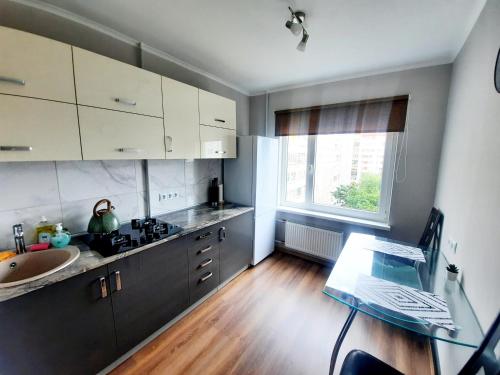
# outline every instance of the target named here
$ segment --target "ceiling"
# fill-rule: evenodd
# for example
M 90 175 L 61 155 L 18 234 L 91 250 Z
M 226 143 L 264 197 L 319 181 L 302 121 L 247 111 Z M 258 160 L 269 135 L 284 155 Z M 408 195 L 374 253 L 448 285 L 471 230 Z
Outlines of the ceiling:
M 453 61 L 463 44 L 486 1 L 484 0 L 249 0 L 54 0 L 43 1 L 113 29 L 171 55 L 230 83 L 244 92 L 253 94 L 291 86 L 371 74 L 420 66 L 436 65 Z M 292 35 L 283 25 L 290 15 L 287 6 L 291 4 L 297 10 L 305 10 L 307 27 L 310 37 L 305 54 L 294 49 L 301 38 Z

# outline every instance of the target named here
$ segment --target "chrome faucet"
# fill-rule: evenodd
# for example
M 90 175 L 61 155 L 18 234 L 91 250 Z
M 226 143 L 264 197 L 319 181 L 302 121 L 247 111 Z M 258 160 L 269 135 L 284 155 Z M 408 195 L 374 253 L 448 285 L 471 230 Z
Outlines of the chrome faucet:
M 22 226 L 22 224 L 17 224 L 12 226 L 13 230 L 14 238 L 16 249 L 16 254 L 19 254 L 26 253 L 26 247 L 24 238 L 24 234 Z

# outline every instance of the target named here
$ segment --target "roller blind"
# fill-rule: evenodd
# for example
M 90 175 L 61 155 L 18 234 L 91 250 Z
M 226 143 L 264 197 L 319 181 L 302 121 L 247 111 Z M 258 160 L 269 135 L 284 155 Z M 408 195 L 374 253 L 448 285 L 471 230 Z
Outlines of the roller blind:
M 409 95 L 382 98 L 350 102 L 293 109 L 275 111 L 275 136 L 308 135 L 383 132 L 404 132 Z

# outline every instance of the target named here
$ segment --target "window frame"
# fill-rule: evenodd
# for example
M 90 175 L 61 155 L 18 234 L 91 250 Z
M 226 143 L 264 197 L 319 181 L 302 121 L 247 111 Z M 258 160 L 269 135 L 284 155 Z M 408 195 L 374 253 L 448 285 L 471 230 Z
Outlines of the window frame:
M 314 188 L 315 164 L 317 135 L 308 135 L 308 155 L 306 165 L 306 183 L 305 202 L 302 203 L 290 202 L 286 200 L 288 137 L 280 137 L 279 148 L 280 146 L 279 181 L 279 205 L 283 207 L 288 207 L 346 217 L 373 221 L 382 223 L 389 224 L 390 212 L 398 141 L 398 133 L 393 133 L 387 132 L 381 183 L 381 192 L 378 212 L 372 212 L 343 207 L 329 206 L 317 204 L 313 202 Z

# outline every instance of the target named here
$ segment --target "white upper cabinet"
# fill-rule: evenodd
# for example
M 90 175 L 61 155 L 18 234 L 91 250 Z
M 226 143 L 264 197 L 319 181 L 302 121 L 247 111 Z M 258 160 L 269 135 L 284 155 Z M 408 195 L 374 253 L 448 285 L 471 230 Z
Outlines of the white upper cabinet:
M 83 160 L 139 159 L 165 159 L 165 150 L 163 120 L 159 118 L 83 106 L 79 106 L 78 111 L 79 115 Z
M 202 159 L 232 158 L 236 158 L 236 131 L 234 130 L 213 127 L 201 125 L 200 128 L 201 156 Z
M 166 152 L 166 159 L 189 159 L 200 158 L 200 142 L 198 106 L 198 88 L 164 77 L 162 77 L 162 83 Z
M 0 26 L 0 93 L 47 99 L 71 103 L 75 103 L 75 95 L 71 49 L 71 46 L 32 34 Z
M 78 104 L 152 116 L 163 117 L 161 85 L 161 76 L 151 72 L 75 47 L 73 47 L 74 65 L 77 99 Z
M 236 105 L 235 101 L 200 89 L 199 92 L 199 104 L 200 124 L 205 125 L 219 127 L 236 130 Z
M 0 95 L 0 161 L 31 161 L 54 160 L 82 160 L 76 105 L 66 103 L 7 95 Z

